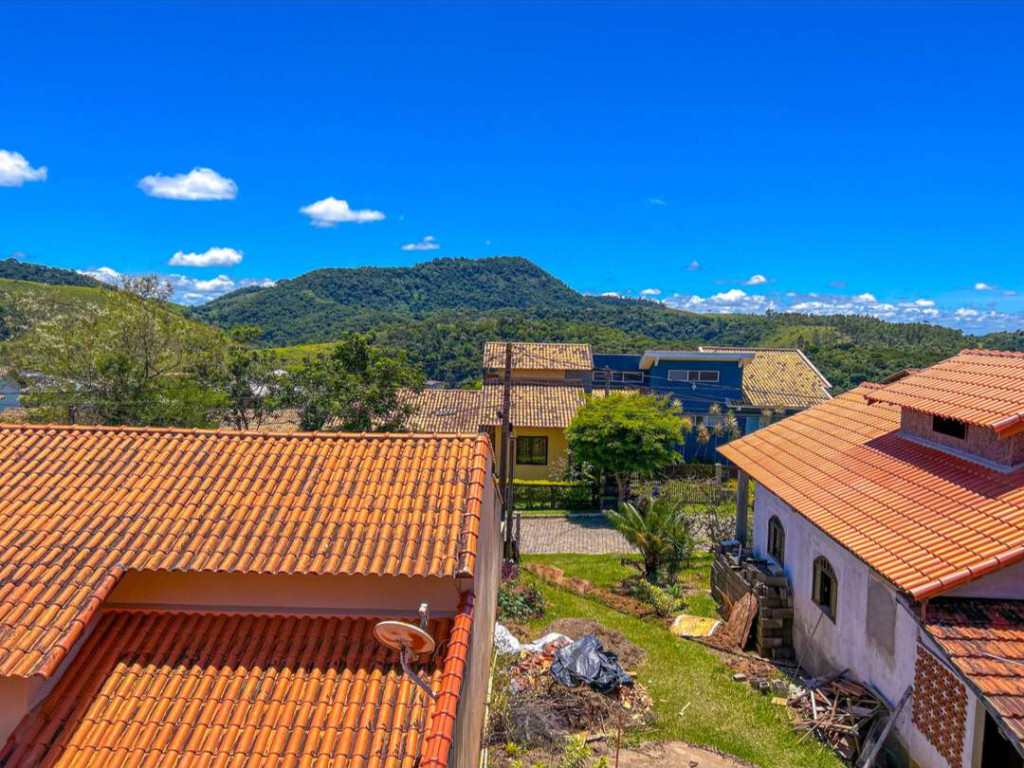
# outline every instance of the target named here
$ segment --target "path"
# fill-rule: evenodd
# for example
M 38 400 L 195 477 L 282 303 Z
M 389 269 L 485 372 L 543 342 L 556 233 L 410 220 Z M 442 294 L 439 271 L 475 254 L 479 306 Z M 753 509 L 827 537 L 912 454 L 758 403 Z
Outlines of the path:
M 560 553 L 583 554 L 630 554 L 635 552 L 634 548 L 613 528 L 602 514 L 575 514 L 577 515 L 542 517 L 538 516 L 523 516 L 520 523 L 521 543 L 521 554 L 551 554 Z

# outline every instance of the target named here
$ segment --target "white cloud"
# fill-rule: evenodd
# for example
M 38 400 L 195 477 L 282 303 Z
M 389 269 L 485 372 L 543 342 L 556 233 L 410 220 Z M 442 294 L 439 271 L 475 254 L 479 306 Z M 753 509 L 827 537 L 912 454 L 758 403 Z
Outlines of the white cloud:
M 934 307 L 936 303 L 932 300 L 926 299 L 916 299 L 913 304 L 919 307 Z
M 81 274 L 91 277 L 94 279 L 113 285 L 119 284 L 121 278 L 121 274 L 115 270 L 105 266 L 90 270 L 76 270 Z
M 401 250 L 406 251 L 422 251 L 435 250 L 440 248 L 440 246 L 436 241 L 435 237 L 431 235 L 427 235 L 422 241 L 406 244 L 401 246 Z
M 754 274 L 748 279 L 744 283 L 745 285 L 752 286 L 760 285 L 764 284 L 768 282 L 767 278 L 761 274 Z
M 33 168 L 25 157 L 16 151 L 0 150 L 0 187 L 21 187 L 25 182 L 46 181 L 48 170 L 46 166 L 41 166 L 37 168 Z
M 651 204 L 657 206 L 664 206 L 668 204 L 662 199 L 653 197 L 649 199 Z
M 613 291 L 608 292 L 604 292 L 598 295 L 602 297 L 617 298 L 623 298 L 621 294 L 617 292 Z
M 690 271 L 695 271 L 699 269 L 699 261 L 694 260 L 689 263 L 687 269 Z
M 640 296 L 652 297 L 660 295 L 663 292 L 659 289 L 655 288 L 648 288 L 640 291 Z
M 988 291 L 995 290 L 996 286 L 983 282 L 978 282 L 974 284 L 974 290 L 979 291 Z
M 233 248 L 221 247 L 213 247 L 201 253 L 187 253 L 180 251 L 176 252 L 167 263 L 172 266 L 206 267 L 215 266 L 228 266 L 235 265 L 241 262 L 243 258 L 243 253 Z
M 364 223 L 378 221 L 385 219 L 385 214 L 379 211 L 368 209 L 351 209 L 347 201 L 337 199 L 332 196 L 300 208 L 300 212 L 310 217 L 312 226 L 327 228 L 333 227 L 340 223 Z
M 705 298 L 694 294 L 672 296 L 664 300 L 665 304 L 672 307 L 696 312 L 728 314 L 738 313 L 742 314 L 759 313 L 771 308 L 775 308 L 775 304 L 764 295 L 749 294 L 741 289 L 735 288 L 727 291 L 714 294 Z
M 863 293 L 853 297 L 854 301 L 866 303 L 876 303 L 877 301 L 876 297 L 872 294 L 868 292 Z
M 148 196 L 166 199 L 192 201 L 219 200 L 231 200 L 237 198 L 238 188 L 233 180 L 222 176 L 213 169 L 197 167 L 188 173 L 166 176 L 159 173 L 143 177 L 138 183 L 138 187 Z

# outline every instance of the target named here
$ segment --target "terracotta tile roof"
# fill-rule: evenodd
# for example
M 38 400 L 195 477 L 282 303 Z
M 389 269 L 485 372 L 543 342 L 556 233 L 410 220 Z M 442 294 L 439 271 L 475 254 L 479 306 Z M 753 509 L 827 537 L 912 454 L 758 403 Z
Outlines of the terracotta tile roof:
M 480 390 L 441 389 L 425 389 L 419 393 L 408 390 L 401 393 L 402 398 L 413 405 L 415 411 L 405 422 L 404 428 L 411 432 L 422 433 L 466 434 L 479 432 Z M 295 432 L 299 430 L 300 416 L 296 408 L 283 408 L 266 414 L 259 424 L 250 423 L 251 430 L 259 432 Z M 234 429 L 235 425 L 228 420 L 221 425 L 223 429 Z M 324 429 L 330 431 L 333 425 L 329 422 Z M 4 421 L 0 411 L 0 422 Z
M 989 428 L 1007 436 L 1024 430 L 1024 353 L 1003 352 L 980 350 L 965 350 L 959 354 L 928 368 L 913 372 L 893 383 L 871 393 L 868 399 L 872 402 L 888 403 Z
M 831 398 L 829 391 L 832 386 L 800 349 L 780 348 L 747 348 L 702 346 L 700 351 L 715 352 L 751 352 L 756 356 L 743 366 L 743 391 L 746 404 L 760 408 L 802 409 L 825 402 Z
M 900 409 L 886 405 L 868 405 L 864 396 L 878 391 L 876 387 L 865 385 L 830 401 L 780 421 L 719 448 L 720 453 L 888 579 L 917 598 L 932 596 L 1024 557 L 1024 469 L 1005 474 L 898 436 Z
M 0 666 L 0 676 L 50 675 L 124 570 L 158 570 L 272 573 L 454 576 L 473 573 L 490 446 L 486 436 L 452 436 L 236 433 L 192 430 L 32 426 L 0 426 Z
M 568 426 L 580 406 L 585 402 L 586 396 L 582 386 L 557 383 L 516 383 L 512 384 L 511 399 L 511 419 L 514 427 L 544 428 L 563 429 Z M 483 390 L 482 423 L 491 426 L 501 425 L 500 413 L 503 405 L 503 386 L 501 382 L 485 383 Z
M 480 428 L 480 416 L 481 394 L 480 390 L 455 389 L 425 389 L 420 393 L 407 393 L 404 398 L 416 409 L 406 422 L 407 429 L 414 432 L 460 433 L 477 433 Z
M 925 626 L 949 657 L 953 664 L 984 696 L 1019 742 L 1024 742 L 1024 601 L 950 600 L 930 601 L 927 606 Z
M 553 343 L 513 342 L 512 369 L 537 370 L 573 370 L 588 371 L 593 369 L 593 359 L 590 345 L 573 343 Z M 484 369 L 505 369 L 505 342 L 486 342 L 484 350 L 483 365 Z
M 204 766 L 319 766 L 324 765 L 445 766 L 452 737 L 456 705 L 466 662 L 472 611 L 471 603 L 453 619 L 434 619 L 428 629 L 438 643 L 438 651 L 415 662 L 417 672 L 440 694 L 434 703 L 403 674 L 396 653 L 375 642 L 372 631 L 376 618 L 309 617 L 105 610 L 83 648 L 43 702 L 20 722 L 0 754 L 2 768 L 94 766 L 98 768 Z

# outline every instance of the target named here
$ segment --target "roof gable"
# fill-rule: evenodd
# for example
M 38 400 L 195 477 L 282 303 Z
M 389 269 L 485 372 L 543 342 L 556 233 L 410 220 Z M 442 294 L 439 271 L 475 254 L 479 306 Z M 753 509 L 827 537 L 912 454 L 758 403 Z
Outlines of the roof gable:
M 349 574 L 451 577 L 473 574 L 490 447 L 485 436 L 281 434 L 91 427 L 0 426 L 0 599 L 0 675 L 50 675 L 123 570 L 214 571 L 283 574 Z

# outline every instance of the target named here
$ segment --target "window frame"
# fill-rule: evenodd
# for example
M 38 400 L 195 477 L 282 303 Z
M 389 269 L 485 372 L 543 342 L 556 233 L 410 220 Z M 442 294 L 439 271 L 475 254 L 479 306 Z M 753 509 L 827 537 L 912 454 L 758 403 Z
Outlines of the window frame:
M 785 566 L 785 546 L 786 534 L 785 529 L 777 515 L 772 515 L 769 519 L 767 533 L 767 553 L 771 557 L 781 566 Z
M 698 369 L 668 369 L 666 377 L 669 382 L 680 383 L 689 383 L 696 384 L 700 383 L 711 384 L 717 384 L 721 381 L 720 371 L 716 370 Z
M 827 617 L 835 623 L 837 619 L 837 614 L 839 583 L 833 567 L 829 560 L 823 556 L 819 556 L 814 560 L 813 567 L 812 600 Z M 826 601 L 822 593 L 823 583 L 829 583 L 828 592 L 828 600 Z
M 522 436 L 516 438 L 516 454 L 515 458 L 517 466 L 548 466 L 549 445 L 547 436 Z M 525 457 L 529 460 L 523 460 L 524 446 L 529 445 L 535 446 L 539 445 L 542 446 L 542 460 L 537 460 L 539 456 L 530 451 L 530 455 Z

